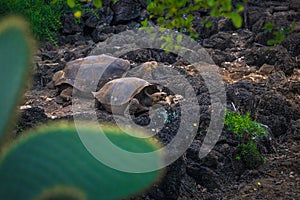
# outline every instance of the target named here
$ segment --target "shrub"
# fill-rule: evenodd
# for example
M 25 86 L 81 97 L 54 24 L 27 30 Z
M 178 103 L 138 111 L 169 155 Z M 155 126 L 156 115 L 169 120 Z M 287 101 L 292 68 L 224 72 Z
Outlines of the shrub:
M 242 115 L 234 112 L 226 111 L 225 123 L 227 130 L 233 131 L 233 132 L 239 141 L 238 150 L 236 158 L 237 160 L 241 160 L 250 168 L 254 168 L 259 165 L 265 160 L 264 156 L 259 153 L 257 146 L 254 140 L 255 138 L 263 135 L 267 133 L 266 129 L 263 128 L 261 124 L 255 121 L 250 118 L 250 112 L 246 113 L 246 115 Z
M 9 14 L 15 14 L 20 15 L 26 18 L 30 22 L 32 30 L 36 39 L 41 40 L 49 40 L 55 43 L 54 36 L 59 30 L 62 26 L 61 19 L 62 14 L 67 11 L 64 8 L 65 2 L 61 1 L 55 4 L 50 3 L 50 1 L 42 0 L 1 0 L 0 5 L 0 17 Z
M 193 29 L 194 17 L 192 13 L 202 8 L 209 12 L 210 16 L 214 17 L 223 16 L 231 19 L 235 27 L 242 27 L 242 18 L 239 13 L 244 10 L 242 4 L 238 4 L 234 5 L 231 0 L 214 0 L 204 1 L 198 0 L 194 1 L 184 0 L 179 1 L 165 0 L 147 0 L 148 4 L 147 9 L 150 13 L 150 19 L 156 19 L 156 20 L 160 27 L 171 29 L 176 29 L 182 32 L 190 33 L 192 37 L 196 38 L 198 36 Z M 207 27 L 211 26 L 211 21 L 204 21 Z M 147 26 L 147 22 L 143 22 L 143 26 Z

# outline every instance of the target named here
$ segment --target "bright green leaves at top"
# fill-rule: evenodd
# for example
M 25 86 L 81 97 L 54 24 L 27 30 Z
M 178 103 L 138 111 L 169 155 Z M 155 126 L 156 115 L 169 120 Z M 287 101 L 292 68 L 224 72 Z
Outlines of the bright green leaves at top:
M 207 5 L 211 7 L 213 7 L 215 4 L 215 0 L 207 0 Z
M 93 2 L 95 7 L 97 8 L 101 8 L 102 6 L 102 0 L 94 0 Z
M 29 71 L 29 66 L 31 55 L 31 49 L 33 44 L 28 34 L 29 31 L 26 22 L 18 18 L 4 18 L 0 24 L 0 58 L 1 62 L 0 85 L 0 90 L 3 94 L 0 106 L 0 137 L 2 136 L 7 128 L 8 123 L 14 116 L 16 106 L 20 99 L 19 95 L 20 95 L 27 77 Z
M 97 18 L 99 18 L 98 17 L 94 11 L 92 9 L 88 8 L 84 8 L 82 5 L 82 3 L 84 3 L 91 2 L 92 0 L 60 0 L 62 1 L 66 1 L 67 5 L 73 10 L 74 16 L 74 17 L 78 19 L 81 18 L 82 14 L 84 11 L 88 11 L 94 13 Z M 93 0 L 93 1 L 93 5 L 97 8 L 102 8 L 102 0 Z M 54 0 L 50 3 L 54 4 L 58 2 L 58 0 Z M 115 0 L 114 1 L 115 3 Z
M 178 1 L 164 0 L 153 0 L 148 2 L 147 10 L 150 12 L 150 18 L 154 19 L 158 22 L 159 26 L 164 28 L 171 29 L 177 29 L 178 31 L 188 33 L 192 36 L 197 36 L 195 30 L 193 29 L 194 17 L 191 12 L 198 11 L 201 7 L 209 11 L 212 17 L 224 16 L 232 20 L 234 26 L 238 28 L 242 26 L 243 20 L 239 13 L 243 11 L 243 6 L 240 4 L 233 5 L 231 0 L 197 0 L 193 1 L 185 0 Z M 206 21 L 206 27 L 210 27 L 212 22 Z M 142 23 L 142 25 L 146 25 L 146 23 Z
M 234 10 L 233 8 L 232 1 L 230 0 L 219 0 L 215 1 L 211 1 L 209 4 L 209 5 L 211 8 L 210 15 L 215 17 L 219 16 L 223 16 L 228 18 L 232 20 L 233 25 L 238 28 L 240 28 L 242 25 L 243 20 L 239 13 L 243 11 L 244 9 L 244 7 L 240 4 L 236 4 Z
M 66 0 L 67 4 L 70 8 L 74 8 L 80 3 L 84 3 L 92 1 L 90 0 Z M 93 0 L 93 5 L 97 8 L 101 8 L 102 6 L 102 0 Z M 58 0 L 53 0 L 52 3 L 54 3 L 58 2 Z
M 75 0 L 67 0 L 67 4 L 70 8 L 74 8 L 76 5 Z
M 235 12 L 232 12 L 225 15 L 225 16 L 231 19 L 233 23 L 234 26 L 237 27 L 241 27 L 242 25 L 243 20 L 239 13 Z

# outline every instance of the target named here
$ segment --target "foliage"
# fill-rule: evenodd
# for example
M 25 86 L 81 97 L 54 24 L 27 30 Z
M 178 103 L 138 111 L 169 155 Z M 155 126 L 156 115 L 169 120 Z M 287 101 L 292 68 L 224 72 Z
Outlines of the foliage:
M 233 131 L 233 132 L 240 142 L 238 146 L 238 152 L 236 158 L 237 160 L 241 160 L 250 168 L 256 167 L 256 166 L 260 164 L 264 161 L 264 157 L 261 155 L 257 149 L 257 146 L 254 140 L 255 137 L 261 136 L 268 133 L 267 132 L 264 128 L 263 128 L 261 124 L 255 121 L 250 118 L 250 114 L 249 111 L 246 115 L 242 115 L 238 113 L 227 111 L 226 112 L 225 124 L 227 129 L 228 130 Z
M 295 26 L 295 22 L 294 22 L 289 26 L 291 27 L 285 28 L 280 28 L 275 27 L 275 23 L 271 22 L 267 22 L 265 25 L 265 33 L 273 33 L 274 37 L 274 38 L 267 41 L 267 44 L 271 46 L 276 45 L 274 44 L 279 44 L 285 39 L 287 35 L 291 34 Z
M 160 177 L 161 173 L 159 170 L 145 173 L 128 173 L 119 171 L 109 167 L 94 158 L 82 143 L 77 133 L 78 130 L 86 136 L 86 140 L 94 145 L 92 147 L 101 149 L 101 153 L 109 154 L 108 149 L 102 149 L 97 140 L 99 134 L 104 134 L 113 142 L 115 146 L 131 152 L 137 153 L 152 152 L 159 148 L 157 141 L 137 138 L 131 136 L 114 127 L 102 127 L 103 132 L 99 132 L 99 126 L 84 123 L 76 126 L 61 122 L 46 126 L 41 127 L 28 133 L 12 143 L 5 142 L 6 147 L 1 151 L 0 158 L 0 199 L 8 199 L 12 200 L 16 199 L 87 199 L 91 200 L 106 199 L 118 199 L 127 197 L 149 186 Z M 18 18 L 8 18 L 0 23 L 0 58 L 2 62 L 2 72 L 0 75 L 1 89 L 6 95 L 1 104 L 1 118 L 0 129 L 2 136 L 4 132 L 10 133 L 7 129 L 9 120 L 17 103 L 28 72 L 29 59 L 31 55 L 32 43 L 27 35 L 28 29 L 23 21 Z M 155 163 L 159 167 L 162 159 L 158 152 L 149 158 L 137 160 L 128 155 L 122 155 L 114 154 L 115 164 L 121 166 L 134 163 L 139 166 Z
M 150 13 L 150 19 L 156 19 L 157 23 L 163 28 L 172 29 L 176 29 L 182 32 L 190 33 L 193 38 L 197 37 L 198 35 L 194 33 L 193 24 L 195 19 L 191 12 L 204 8 L 205 10 L 209 10 L 211 17 L 223 16 L 228 18 L 232 20 L 233 24 L 237 27 L 241 27 L 242 23 L 242 17 L 238 14 L 243 10 L 243 6 L 240 4 L 236 4 L 234 8 L 231 0 L 197 0 L 193 1 L 185 0 L 178 1 L 164 0 L 148 0 L 148 4 L 147 9 Z M 212 23 L 207 21 L 205 26 L 209 27 Z M 148 25 L 144 21 L 143 26 Z
M 234 26 L 238 28 L 242 26 L 242 18 L 239 13 L 243 11 L 244 7 L 240 4 L 233 5 L 231 0 L 197 0 L 193 1 L 185 0 L 178 1 L 166 0 L 147 0 L 148 5 L 147 9 L 150 13 L 150 19 L 155 19 L 160 27 L 161 28 L 172 29 L 176 29 L 181 32 L 185 32 L 190 34 L 194 38 L 198 37 L 193 28 L 194 17 L 191 12 L 204 8 L 205 10 L 209 10 L 210 16 L 214 17 L 223 16 L 228 18 L 232 20 Z M 92 0 L 66 0 L 66 1 L 70 8 L 76 8 L 79 2 L 89 2 Z M 95 7 L 100 8 L 102 7 L 102 0 L 94 0 L 93 3 Z M 141 24 L 147 28 L 149 19 L 145 19 Z M 207 27 L 211 26 L 211 21 L 205 21 Z M 51 2 L 55 3 L 60 0 L 54 0 Z M 117 0 L 113 0 L 113 2 L 117 2 Z M 165 42 L 168 43 L 168 41 Z
M 52 0 L 51 3 L 52 5 L 59 3 L 57 2 L 61 2 L 61 3 L 65 2 L 74 14 L 74 17 L 78 19 L 80 19 L 82 15 L 82 13 L 90 13 L 94 14 L 99 20 L 99 17 L 97 13 L 92 8 L 85 6 L 87 2 L 88 3 L 92 1 L 90 0 Z M 101 8 L 102 6 L 102 1 L 100 0 L 94 0 L 93 3 L 93 5 L 97 8 Z
M 61 21 L 61 17 L 64 12 L 64 3 L 60 2 L 54 5 L 44 0 L 1 0 L 0 5 L 0 17 L 9 14 L 14 14 L 21 15 L 27 19 L 30 22 L 32 30 L 36 39 L 40 40 L 44 40 L 46 39 L 55 42 L 54 37 L 55 35 L 62 26 Z
M 60 1 L 66 1 L 66 2 L 69 7 L 78 11 L 83 9 L 83 7 L 81 5 L 85 3 L 92 2 L 93 2 L 93 5 L 97 8 L 102 8 L 102 0 L 52 0 L 51 4 L 55 4 Z M 116 2 L 118 1 L 116 0 L 110 0 L 115 3 Z

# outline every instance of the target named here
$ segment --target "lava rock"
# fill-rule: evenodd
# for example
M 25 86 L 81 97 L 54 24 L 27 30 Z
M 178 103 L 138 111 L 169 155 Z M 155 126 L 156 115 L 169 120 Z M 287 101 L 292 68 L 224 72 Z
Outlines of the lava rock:
M 121 24 L 121 23 L 135 19 L 141 16 L 141 10 L 142 10 L 140 2 L 135 0 L 120 0 L 111 6 L 111 7 L 114 12 L 114 16 L 113 21 L 114 24 Z
M 74 34 L 78 32 L 83 32 L 83 26 L 82 22 L 79 23 L 75 21 L 75 19 L 73 15 L 74 14 L 64 14 L 62 18 L 62 23 L 63 27 L 61 32 L 64 34 Z
M 41 124 L 47 121 L 48 119 L 47 115 L 45 113 L 44 109 L 43 109 L 39 107 L 32 107 L 22 110 L 21 111 L 20 118 L 18 123 L 17 126 L 17 131 L 16 129 L 17 134 L 18 134 L 29 128 L 31 128 L 35 127 L 39 124 Z
M 280 71 L 278 70 L 283 71 L 286 75 L 290 75 L 293 73 L 293 69 L 297 67 L 297 63 L 295 59 L 291 56 L 287 50 L 287 49 L 280 45 L 275 46 L 275 47 L 268 49 L 266 47 L 262 46 L 255 46 L 250 49 L 245 50 L 243 54 L 245 58 L 246 63 L 251 66 L 261 66 L 264 64 L 274 65 L 275 69 L 275 70 Z
M 300 32 L 296 33 L 292 33 L 286 37 L 282 44 L 288 51 L 291 55 L 295 57 L 300 56 Z
M 212 36 L 208 39 L 204 39 L 203 44 L 204 47 L 208 48 L 212 48 L 221 50 L 225 50 L 227 48 L 231 48 L 235 46 L 234 40 L 232 34 L 225 32 L 220 32 Z

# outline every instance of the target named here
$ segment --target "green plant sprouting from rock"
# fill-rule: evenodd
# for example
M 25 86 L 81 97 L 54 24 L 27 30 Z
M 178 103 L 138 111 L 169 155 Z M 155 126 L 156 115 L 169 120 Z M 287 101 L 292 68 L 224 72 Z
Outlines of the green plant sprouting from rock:
M 236 158 L 238 160 L 242 160 L 249 168 L 253 168 L 257 166 L 263 162 L 265 158 L 260 153 L 257 148 L 257 143 L 253 140 L 257 137 L 267 134 L 267 132 L 261 124 L 251 119 L 249 112 L 244 115 L 234 112 L 226 111 L 225 123 L 227 130 L 233 131 L 233 132 L 238 139 L 239 140 L 238 151 Z
M 272 33 L 274 37 L 272 38 L 274 39 L 269 39 L 267 42 L 267 44 L 271 46 L 282 43 L 286 37 L 288 35 L 292 33 L 294 28 L 296 24 L 294 21 L 290 26 L 291 27 L 285 28 L 277 28 L 273 22 L 267 22 L 265 25 L 265 29 L 264 33 Z
M 81 141 L 77 131 L 83 133 L 86 139 L 102 152 L 109 151 L 98 144 L 97 135 L 104 134 L 114 145 L 127 151 L 138 153 L 153 152 L 159 148 L 159 143 L 155 140 L 135 138 L 112 126 L 102 126 L 102 131 L 99 131 L 99 125 L 93 125 L 85 123 L 75 126 L 65 122 L 57 122 L 51 125 L 46 125 L 30 131 L 11 143 L 8 139 L 2 147 L 0 157 L 0 199 L 17 200 L 21 199 L 28 200 L 37 199 L 41 200 L 58 199 L 94 200 L 103 199 L 117 199 L 126 198 L 137 193 L 148 187 L 161 176 L 161 170 L 139 173 L 130 173 L 117 170 L 107 166 L 93 157 Z M 4 139 L 4 133 L 10 134 L 9 124 L 13 125 L 13 114 L 16 106 L 20 100 L 22 91 L 30 72 L 29 65 L 33 47 L 33 41 L 29 35 L 29 30 L 22 18 L 11 17 L 3 19 L 0 23 L 0 56 L 2 71 L 0 75 L 0 88 L 6 95 L 0 105 L 1 114 L 0 133 L 2 144 Z M 137 160 L 130 155 L 126 156 L 114 154 L 115 164 L 119 166 L 123 166 L 131 163 L 146 165 L 154 163 L 159 170 L 162 160 L 160 153 L 155 153 L 143 160 Z

